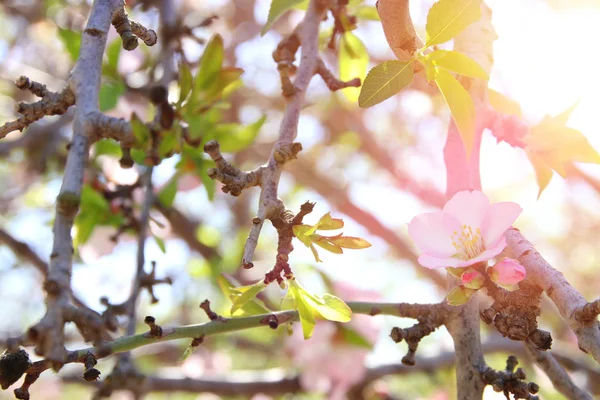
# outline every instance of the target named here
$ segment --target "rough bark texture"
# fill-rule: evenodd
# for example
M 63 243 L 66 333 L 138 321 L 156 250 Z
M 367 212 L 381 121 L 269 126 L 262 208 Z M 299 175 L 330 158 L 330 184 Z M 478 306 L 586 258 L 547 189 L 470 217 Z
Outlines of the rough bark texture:
M 577 336 L 579 346 L 581 350 L 591 355 L 596 361 L 600 363 L 600 325 L 597 318 L 590 321 L 581 321 L 575 317 L 576 312 L 584 307 L 588 303 L 585 299 L 566 279 L 562 273 L 556 270 L 542 257 L 528 240 L 516 229 L 510 229 L 506 234 L 510 255 L 527 268 L 527 278 L 543 289 L 556 306 L 562 316 Z

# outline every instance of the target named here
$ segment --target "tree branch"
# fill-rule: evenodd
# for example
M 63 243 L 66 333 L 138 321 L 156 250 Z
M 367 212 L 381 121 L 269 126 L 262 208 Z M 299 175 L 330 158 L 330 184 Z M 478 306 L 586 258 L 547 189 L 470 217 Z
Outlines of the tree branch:
M 90 127 L 88 116 L 98 112 L 98 98 L 101 74 L 102 58 L 113 12 L 120 2 L 116 0 L 94 2 L 88 23 L 82 35 L 80 55 L 70 81 L 70 87 L 76 98 L 76 110 L 74 124 L 74 133 L 67 159 L 63 181 L 56 203 L 56 216 L 53 229 L 54 240 L 49 271 L 45 286 L 47 294 L 47 311 L 41 321 L 29 330 L 29 338 L 37 342 L 36 350 L 50 362 L 55 370 L 61 369 L 67 354 L 64 348 L 64 325 L 67 319 L 65 313 L 69 305 L 73 247 L 71 234 L 74 218 L 78 211 L 85 167 L 87 162 L 90 143 Z
M 50 92 L 44 84 L 29 80 L 26 76 L 21 76 L 16 82 L 16 86 L 22 90 L 28 90 L 42 99 L 37 102 L 31 104 L 23 103 L 18 103 L 15 108 L 16 112 L 23 115 L 14 121 L 5 123 L 0 129 L 0 139 L 5 137 L 9 133 L 16 130 L 21 131 L 34 122 L 48 115 L 53 115 L 64 114 L 71 105 L 75 104 L 75 96 L 71 88 L 67 87 L 60 93 Z
M 551 381 L 555 389 L 570 399 L 579 400 L 591 400 L 594 398 L 589 394 L 575 385 L 567 373 L 550 352 L 539 350 L 531 341 L 527 340 L 524 345 L 528 353 L 538 366 L 543 369 L 546 374 Z
M 258 238 L 265 219 L 278 219 L 284 211 L 284 205 L 278 197 L 278 184 L 284 164 L 295 156 L 301 148 L 300 144 L 293 143 L 297 133 L 297 128 L 306 90 L 313 76 L 317 71 L 319 57 L 318 50 L 318 42 L 319 26 L 324 17 L 327 9 L 321 0 L 311 0 L 303 21 L 298 26 L 290 37 L 284 40 L 274 53 L 274 57 L 277 61 L 287 45 L 291 46 L 290 51 L 292 61 L 297 48 L 301 43 L 301 60 L 291 90 L 284 91 L 287 103 L 279 131 L 279 137 L 272 150 L 268 162 L 259 170 L 261 171 L 259 179 L 261 190 L 257 215 L 254 219 L 244 247 L 242 265 L 246 268 L 251 268 L 255 249 L 258 243 Z
M 592 355 L 596 361 L 600 363 L 600 325 L 597 318 L 589 320 L 579 318 L 579 313 L 589 304 L 584 298 L 566 279 L 562 273 L 556 270 L 542 257 L 528 240 L 516 229 L 512 228 L 507 231 L 506 235 L 509 253 L 511 257 L 519 261 L 527 269 L 527 279 L 544 290 L 557 307 L 561 315 L 571 328 L 577 337 L 580 350 Z

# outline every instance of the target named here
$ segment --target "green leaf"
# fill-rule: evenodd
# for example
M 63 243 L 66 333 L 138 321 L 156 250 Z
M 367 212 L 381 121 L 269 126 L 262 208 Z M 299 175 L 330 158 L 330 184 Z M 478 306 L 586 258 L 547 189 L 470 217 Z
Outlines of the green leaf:
M 125 92 L 126 88 L 122 81 L 117 81 L 111 80 L 102 84 L 99 91 L 99 109 L 103 112 L 115 108 L 117 104 L 119 99 Z
M 312 243 L 311 235 L 306 233 L 310 230 L 314 228 L 313 227 L 308 225 L 303 224 L 301 225 L 295 225 L 291 228 L 294 234 L 305 246 L 310 247 Z
M 450 109 L 453 118 L 462 139 L 466 152 L 469 158 L 474 144 L 475 134 L 475 119 L 476 117 L 474 104 L 467 90 L 447 71 L 443 69 L 437 68 L 435 81 Z
M 182 145 L 181 130 L 181 126 L 178 124 L 174 124 L 170 130 L 166 132 L 162 133 L 161 141 L 158 149 L 158 153 L 160 158 L 167 158 L 171 156 L 175 153 L 181 152 Z
M 497 111 L 503 114 L 510 115 L 515 115 L 521 118 L 522 117 L 522 113 L 520 105 L 514 100 L 492 89 L 488 89 L 488 100 L 491 106 Z
M 135 113 L 133 113 L 130 121 L 135 140 L 135 147 L 139 149 L 145 149 L 149 141 L 150 137 L 150 132 L 148 128 L 139 118 Z
M 188 96 L 192 88 L 193 79 L 191 71 L 189 66 L 185 63 L 181 63 L 179 70 L 179 84 L 180 92 L 178 104 L 182 104 Z
M 363 20 L 380 21 L 380 18 L 377 10 L 376 7 L 372 6 L 360 6 L 356 11 L 355 13 L 356 17 Z
M 322 216 L 316 225 L 316 230 L 335 230 L 343 228 L 344 224 L 343 219 L 332 218 L 329 212 Z M 313 232 L 307 233 L 312 234 Z
M 200 65 L 194 83 L 194 91 L 196 92 L 207 89 L 212 83 L 221 69 L 224 55 L 223 41 L 220 35 L 214 35 L 206 46 L 204 52 L 200 61 Z
M 231 299 L 233 304 L 231 310 L 232 314 L 243 306 L 250 301 L 254 300 L 254 299 L 260 292 L 266 288 L 266 286 L 263 280 L 262 280 L 254 284 L 231 289 L 232 295 Z
M 323 261 L 319 258 L 318 253 L 316 249 L 312 243 L 311 242 L 310 246 L 309 246 L 312 252 L 316 262 L 321 262 Z
M 168 208 L 172 205 L 176 195 L 177 191 L 177 177 L 173 177 L 162 189 L 158 195 L 158 199 L 160 200 L 161 204 Z
M 544 160 L 534 153 L 529 151 L 525 151 L 534 169 L 539 190 L 538 191 L 538 200 L 542 193 L 550 182 L 553 175 L 552 169 L 544 163 Z
M 82 189 L 81 196 L 81 210 L 87 212 L 95 212 L 108 211 L 110 208 L 108 201 L 102 194 L 92 188 L 88 185 L 84 185 Z
M 261 128 L 267 119 L 265 115 L 255 122 L 246 126 L 241 126 L 237 124 L 222 124 L 216 127 L 215 139 L 219 141 L 222 152 L 237 152 L 242 150 L 253 144 Z
M 330 294 L 324 294 L 322 298 L 322 303 L 317 303 L 315 308 L 320 315 L 324 318 L 331 321 L 342 322 L 350 322 L 352 315 L 352 311 L 345 302 L 337 297 Z
M 74 240 L 77 245 L 82 245 L 86 243 L 89 239 L 99 221 L 96 215 L 92 213 L 81 213 L 76 216 L 75 222 L 76 232 Z
M 436 50 L 426 56 L 426 58 L 430 59 L 434 65 L 442 67 L 459 74 L 466 76 L 487 80 L 489 79 L 488 75 L 478 63 L 466 55 L 455 51 L 441 50 Z
M 322 237 L 319 235 L 310 235 L 319 239 L 313 240 L 313 243 L 317 245 L 326 250 L 335 254 L 342 254 L 343 252 L 342 248 L 338 245 L 331 242 L 328 238 Z
M 269 10 L 267 21 L 261 31 L 261 36 L 264 36 L 271 28 L 275 21 L 287 11 L 302 3 L 307 2 L 306 0 L 272 0 Z
M 101 139 L 94 144 L 94 154 L 96 157 L 102 155 L 109 155 L 119 157 L 123 154 L 122 153 L 121 148 L 117 142 L 111 139 Z
M 370 107 L 379 103 L 394 95 L 412 82 L 413 76 L 413 70 L 410 64 L 395 60 L 393 61 L 388 61 L 378 65 L 369 71 L 362 86 L 359 98 L 359 106 L 365 108 Z
M 425 47 L 443 43 L 452 39 L 461 32 L 469 25 L 477 21 L 481 18 L 481 0 L 438 0 L 431 8 L 428 14 L 426 28 L 426 42 Z
M 102 73 L 104 75 L 112 78 L 116 80 L 120 79 L 118 72 L 118 63 L 122 47 L 122 42 L 121 38 L 117 38 L 107 45 L 105 55 L 106 53 L 106 63 L 103 64 Z
M 199 173 L 200 178 L 207 193 L 207 196 L 210 201 L 214 200 L 214 198 L 216 190 L 216 182 L 215 180 L 210 178 L 207 173 L 205 169 Z
M 76 61 L 79 55 L 80 48 L 81 42 L 81 34 L 72 30 L 59 28 L 58 32 L 63 44 L 71 57 L 72 61 Z
M 239 78 L 244 74 L 244 69 L 231 67 L 229 68 L 224 68 L 218 72 L 216 76 L 204 93 L 202 97 L 203 103 L 211 104 L 219 99 L 225 98 L 238 88 L 242 86 L 242 82 Z
M 459 306 L 465 304 L 476 291 L 477 290 L 465 288 L 464 286 L 457 286 L 450 291 L 446 297 L 448 304 L 452 306 Z
M 246 302 L 238 311 L 237 309 L 236 315 L 257 315 L 269 313 L 272 311 L 265 307 L 264 303 L 258 299 L 255 298 L 250 301 Z M 225 275 L 221 274 L 217 276 L 216 281 L 225 297 L 231 300 L 233 298 L 237 296 L 237 294 L 232 293 L 236 286 L 233 281 L 228 279 Z
M 338 325 L 338 330 L 341 334 L 347 344 L 363 348 L 371 349 L 373 347 L 371 343 L 362 335 L 356 330 L 351 328 L 346 325 Z
M 341 247 L 351 249 L 362 249 L 366 248 L 371 247 L 371 244 L 367 241 L 361 238 L 345 236 L 338 237 L 332 238 L 331 237 L 330 241 L 335 244 Z
M 463 273 L 468 269 L 467 267 L 463 268 L 459 268 L 447 267 L 446 270 L 449 274 L 459 279 L 461 279 Z
M 296 294 L 304 300 L 313 313 L 320 315 L 323 318 L 331 321 L 340 322 L 347 322 L 351 320 L 352 312 L 345 302 L 337 297 L 330 294 L 326 294 L 321 297 L 317 296 L 306 291 L 295 279 L 291 281 L 289 281 L 290 289 L 295 291 Z
M 296 309 L 297 309 L 302 327 L 303 333 L 305 339 L 309 339 L 312 335 L 314 328 L 316 324 L 314 317 L 314 310 L 310 306 L 304 296 L 305 292 L 300 290 L 300 288 L 295 279 L 289 282 L 290 288 L 290 292 L 294 300 Z
M 131 149 L 131 156 L 135 163 L 139 165 L 144 165 L 146 154 L 144 151 L 136 149 Z
M 166 245 L 163 239 L 155 235 L 153 235 L 154 238 L 156 243 L 160 249 L 162 253 L 166 253 Z
M 340 39 L 339 62 L 339 68 L 340 80 L 347 81 L 357 78 L 364 79 L 366 74 L 369 61 L 369 55 L 367 49 L 359 38 L 350 32 L 345 32 Z M 348 87 L 341 90 L 349 101 L 355 102 L 359 99 L 360 88 L 352 87 Z
M 544 126 L 543 125 L 545 121 L 549 122 L 553 126 L 565 126 L 567 123 L 572 113 L 577 107 L 580 101 L 578 100 L 567 109 L 561 113 L 553 117 L 546 116 L 540 125 Z

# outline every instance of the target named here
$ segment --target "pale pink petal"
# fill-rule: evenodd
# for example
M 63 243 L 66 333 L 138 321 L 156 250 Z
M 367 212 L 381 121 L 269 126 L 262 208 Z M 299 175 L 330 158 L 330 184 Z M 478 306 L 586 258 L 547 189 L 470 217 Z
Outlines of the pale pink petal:
M 468 266 L 473 265 L 480 262 L 487 261 L 492 258 L 496 256 L 502 252 L 506 246 L 506 240 L 503 236 L 501 239 L 497 241 L 494 246 L 487 249 L 481 253 L 477 256 L 469 260 L 462 262 L 464 263 L 458 267 L 464 267 Z
M 488 274 L 493 281 L 501 285 L 515 285 L 526 277 L 526 268 L 515 260 L 508 258 L 504 258 L 496 263 L 493 267 L 489 268 Z
M 453 216 L 459 221 L 461 225 L 465 224 L 471 226 L 473 229 L 480 228 L 483 219 L 489 206 L 489 200 L 481 191 L 475 190 L 473 191 L 462 191 L 455 194 L 446 204 L 443 209 L 444 212 Z
M 421 265 L 427 268 L 434 269 L 450 267 L 456 267 L 463 266 L 464 261 L 457 258 L 448 257 L 444 258 L 440 258 L 424 253 L 419 256 L 418 261 Z
M 481 231 L 483 242 L 486 247 L 490 246 L 498 240 L 514 222 L 523 209 L 517 204 L 513 202 L 501 202 L 490 205 L 483 219 L 481 227 Z
M 448 257 L 456 253 L 456 250 L 452 244 L 452 233 L 460 229 L 460 223 L 450 215 L 440 212 L 417 215 L 408 225 L 408 232 L 413 241 L 415 242 L 422 252 L 438 257 Z

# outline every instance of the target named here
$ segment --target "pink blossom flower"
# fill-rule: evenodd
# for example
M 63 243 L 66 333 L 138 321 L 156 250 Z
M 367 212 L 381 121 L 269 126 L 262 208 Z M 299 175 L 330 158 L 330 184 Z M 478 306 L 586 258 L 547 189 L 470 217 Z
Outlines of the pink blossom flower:
M 505 232 L 514 222 L 522 210 L 520 206 L 513 202 L 503 202 L 490 204 L 488 199 L 480 190 L 458 192 L 447 202 L 442 211 L 418 215 L 409 223 L 408 232 L 422 252 L 418 259 L 421 265 L 428 268 L 465 267 L 488 260 L 501 253 L 506 246 Z
M 515 285 L 526 277 L 526 268 L 515 260 L 508 258 L 504 258 L 496 263 L 496 264 L 487 270 L 491 280 L 500 285 Z

